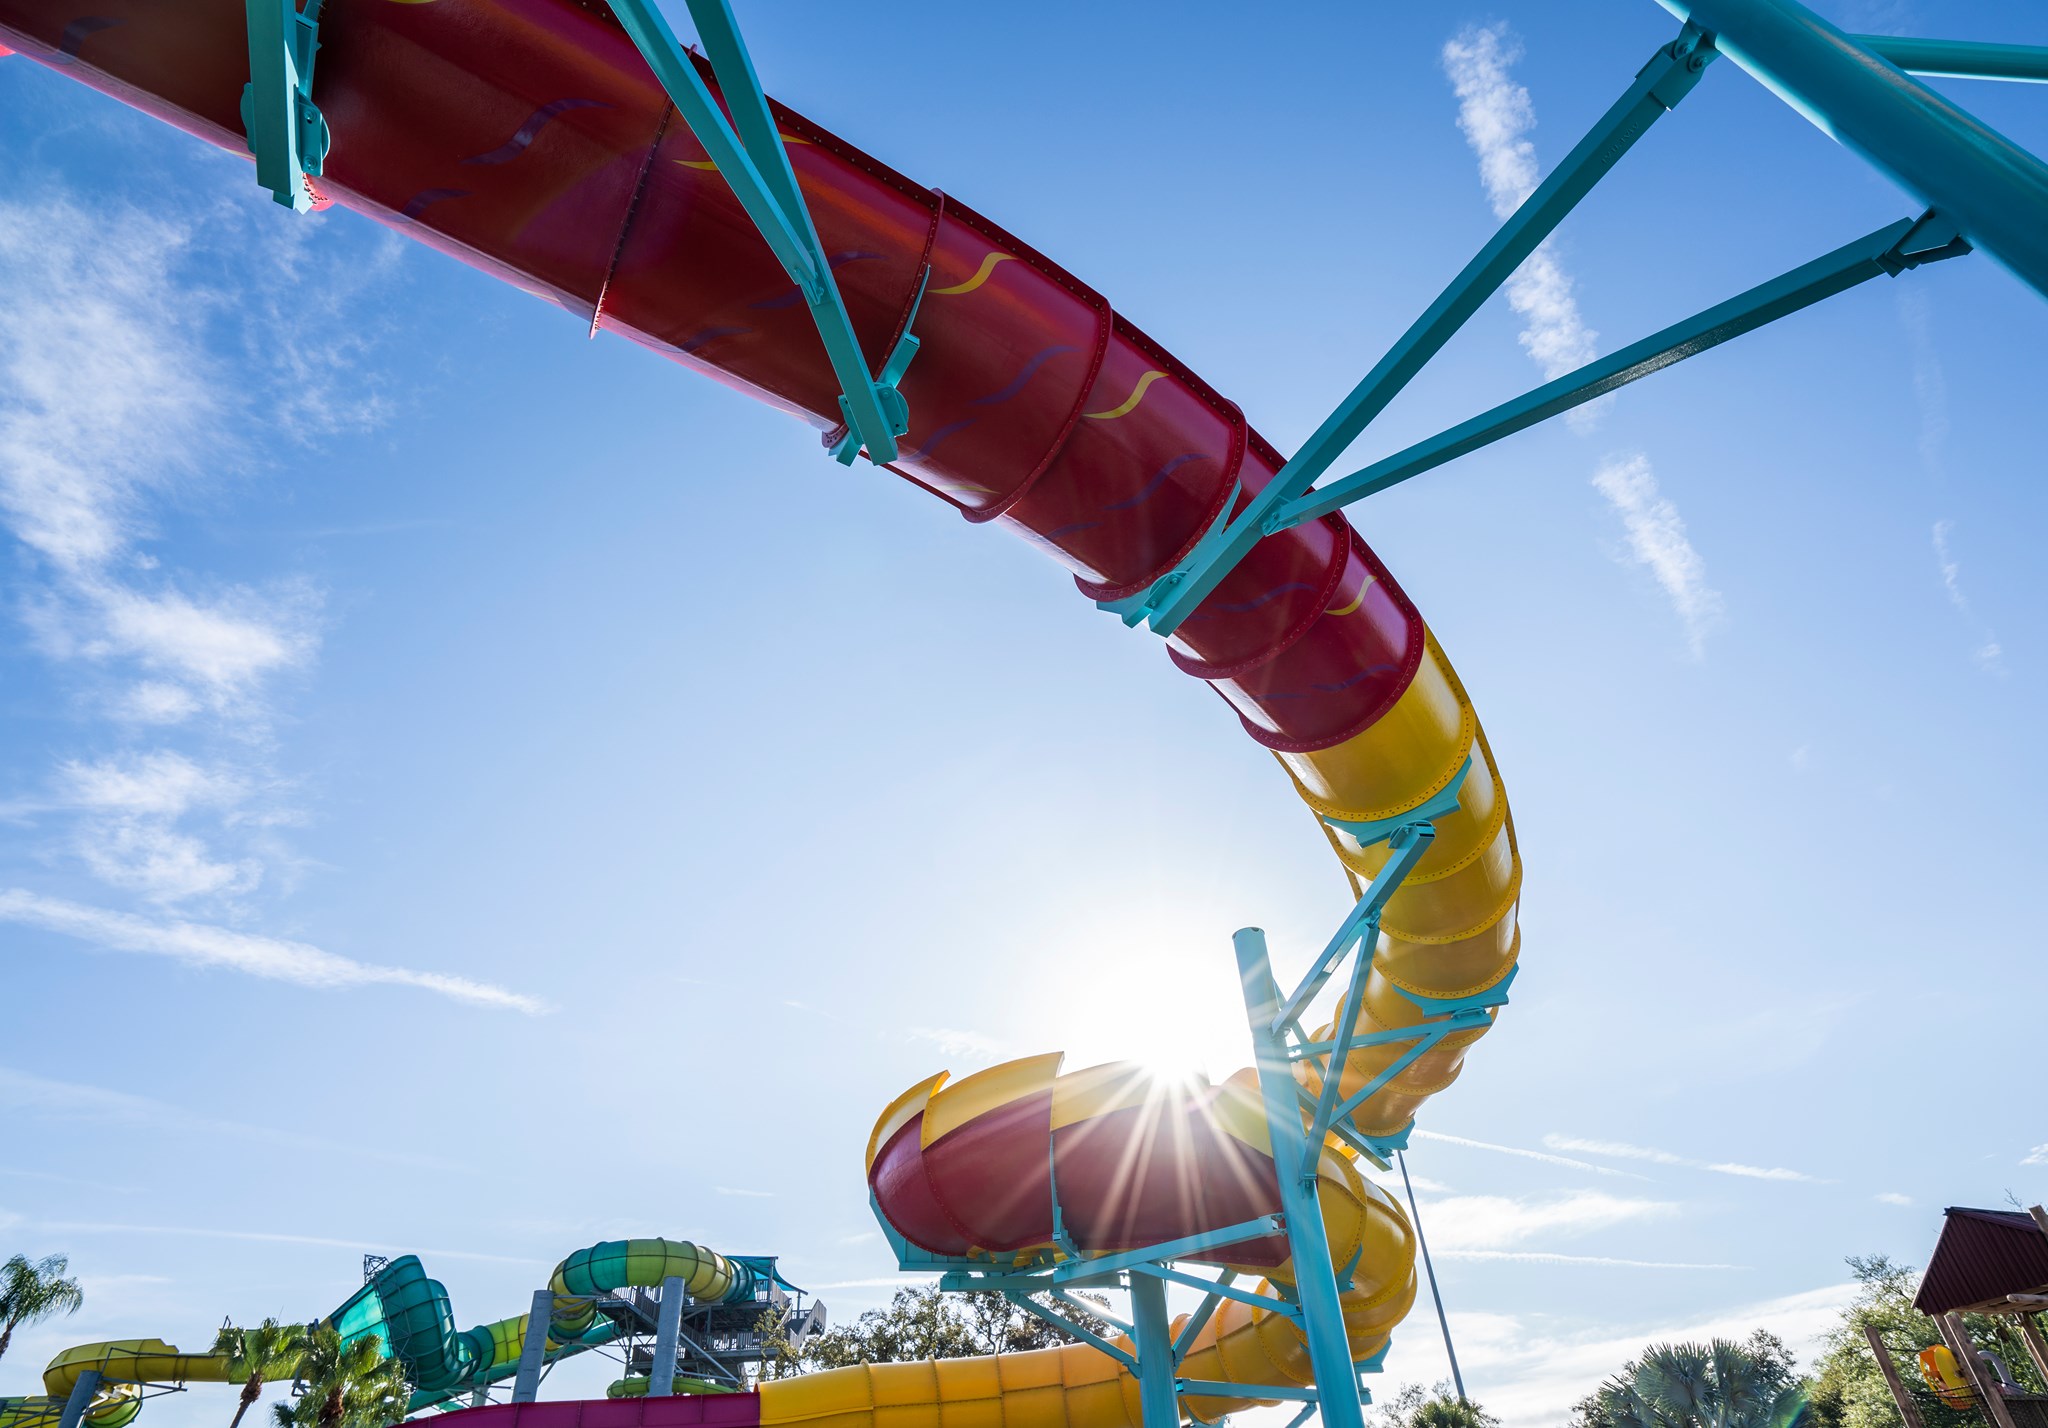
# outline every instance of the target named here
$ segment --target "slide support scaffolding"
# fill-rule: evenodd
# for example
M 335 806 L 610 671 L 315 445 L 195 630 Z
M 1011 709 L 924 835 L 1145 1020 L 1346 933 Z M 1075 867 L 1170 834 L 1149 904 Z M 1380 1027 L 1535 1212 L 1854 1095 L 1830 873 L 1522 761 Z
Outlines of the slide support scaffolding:
M 1793 0 L 1659 0 L 1667 10 L 1714 33 L 1717 47 L 1810 121 L 1958 225 L 1962 234 L 2043 295 L 2048 297 L 2048 165 L 1907 73 L 1878 47 L 1844 33 Z M 1924 62 L 1944 57 L 1981 73 L 2006 47 L 1915 40 L 1901 45 L 1902 58 Z M 2026 50 L 2004 54 L 2015 67 L 2028 64 Z
M 1983 247 L 2023 280 L 2048 296 L 2048 166 L 1906 73 L 2048 81 L 2048 47 L 1846 35 L 1791 0 L 1659 0 L 1687 23 L 1679 38 L 1653 56 L 1628 91 L 1534 191 L 1266 487 L 1235 516 L 1220 516 L 1180 565 L 1145 590 L 1100 607 L 1162 635 L 1171 635 L 1260 539 L 1342 507 L 1870 279 Z M 1313 487 L 1360 434 L 1664 112 L 1684 97 L 1717 52 L 1728 54 L 1787 102 L 1930 205 L 1923 218 L 1884 229 L 1318 490 Z

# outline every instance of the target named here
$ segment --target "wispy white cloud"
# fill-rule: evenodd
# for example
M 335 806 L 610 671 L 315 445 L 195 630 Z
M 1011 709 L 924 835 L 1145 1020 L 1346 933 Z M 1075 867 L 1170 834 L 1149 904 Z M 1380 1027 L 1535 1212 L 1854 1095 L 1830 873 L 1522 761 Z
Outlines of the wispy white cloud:
M 1517 1157 L 1606 1176 L 1642 1180 L 1646 1177 L 1611 1167 L 1536 1150 L 1482 1141 L 1445 1133 L 1417 1129 L 1412 1132 L 1413 1139 L 1433 1141 Z
M 1459 100 L 1459 125 L 1479 163 L 1481 181 L 1495 214 L 1505 220 L 1536 188 L 1542 175 L 1528 134 L 1537 122 L 1528 90 L 1512 78 L 1511 69 L 1522 56 L 1522 47 L 1505 22 L 1465 28 L 1442 48 L 1442 64 Z M 1547 377 L 1554 380 L 1597 356 L 1597 333 L 1586 326 L 1579 312 L 1571 279 L 1559 262 L 1553 242 L 1546 239 L 1507 282 L 1505 291 L 1512 309 L 1525 320 L 1520 342 Z M 1580 426 L 1593 419 L 1589 407 L 1572 414 Z
M 85 810 L 177 817 L 195 804 L 225 806 L 239 802 L 247 791 L 245 782 L 234 773 L 205 769 L 175 750 L 157 750 L 137 755 L 93 761 L 66 760 L 57 769 L 58 796 Z
M 235 970 L 253 976 L 320 989 L 384 985 L 412 987 L 471 1004 L 537 1015 L 548 1009 L 541 1000 L 494 985 L 454 975 L 359 962 L 304 943 L 244 933 L 225 928 L 181 921 L 160 922 L 13 889 L 0 892 L 0 920 L 63 934 L 109 950 L 169 957 L 199 968 Z
M 1581 1190 L 1552 1196 L 1524 1198 L 1482 1195 L 1454 1196 L 1425 1202 L 1422 1215 L 1435 1248 L 1440 1246 L 1444 1251 L 1494 1251 L 1513 1248 L 1534 1237 L 1553 1234 L 1574 1236 L 1632 1223 L 1676 1217 L 1680 1207 L 1674 1203 Z
M 1606 1157 L 1635 1160 L 1750 1179 L 1815 1183 L 1832 1183 L 1806 1173 L 1782 1167 L 1764 1167 L 1729 1161 L 1709 1161 L 1683 1156 L 1664 1150 L 1617 1141 L 1574 1137 L 1551 1133 L 1544 1136 L 1544 1144 L 1555 1149 Z
M 1542 176 L 1530 134 L 1537 121 L 1529 92 L 1511 73 L 1524 51 L 1506 22 L 1464 28 L 1442 48 L 1442 63 L 1459 101 L 1459 126 L 1478 161 L 1481 181 L 1495 214 L 1505 220 L 1537 187 Z M 1705 635 L 1721 614 L 1721 596 L 1707 583 L 1704 564 L 1686 536 L 1684 523 L 1673 503 L 1660 495 L 1647 458 L 1639 454 L 1605 461 L 1592 480 L 1623 520 L 1632 562 L 1647 567 L 1667 593 L 1683 621 L 1693 658 L 1703 657 Z M 1554 240 L 1545 239 L 1504 286 L 1511 307 L 1525 322 L 1519 341 L 1548 379 L 1555 379 L 1590 362 L 1598 355 L 1598 334 L 1581 318 L 1572 279 L 1561 263 Z M 1611 397 L 1572 409 L 1566 420 L 1578 432 L 1590 431 Z
M 277 394 L 252 391 L 225 366 L 211 333 L 226 300 L 187 271 L 201 235 L 198 225 L 122 207 L 89 213 L 68 199 L 0 204 L 0 268 L 11 300 L 0 307 L 0 517 L 47 577 L 30 598 L 30 622 L 47 654 L 147 675 L 130 700 L 158 723 L 205 706 L 249 713 L 261 678 L 309 658 L 318 601 L 296 581 L 265 590 L 237 584 L 200 595 L 137 548 L 153 533 L 152 504 L 204 482 L 211 467 L 240 465 L 246 417 Z M 287 322 L 270 331 L 296 346 Z
M 254 198 L 187 206 L 170 199 L 145 209 L 61 191 L 0 204 L 0 523 L 17 550 L 14 606 L 35 647 L 69 683 L 74 708 L 98 708 L 110 719 L 91 755 L 54 750 L 45 794 L 8 791 L 0 816 L 60 824 L 33 848 L 39 862 L 63 853 L 109 888 L 159 906 L 198 903 L 237 916 L 271 868 L 296 865 L 275 829 L 291 821 L 271 766 L 280 679 L 310 668 L 319 649 L 323 598 L 303 575 L 229 581 L 178 566 L 160 553 L 162 517 L 273 461 L 284 444 L 377 425 L 387 414 L 369 352 L 381 329 L 359 298 L 389 280 L 402 248 L 391 238 L 360 243 L 319 222 L 281 223 Z M 235 279 L 223 280 L 221 257 L 231 252 Z
M 53 1220 L 28 1223 L 49 1232 L 86 1235 L 124 1235 L 211 1239 L 263 1244 L 280 1244 L 374 1252 L 413 1253 L 434 1259 L 452 1259 L 516 1265 L 535 1265 L 547 1262 L 526 1257 L 439 1248 L 428 1249 L 369 1238 L 344 1238 L 293 1233 L 220 1229 L 208 1227 L 141 1224 L 110 1222 Z
M 2041 1165 L 2048 1164 L 2048 1142 L 2035 1146 L 2030 1150 L 2020 1163 L 2024 1165 Z
M 911 1037 L 933 1044 L 946 1056 L 991 1059 L 1004 1055 L 1005 1044 L 997 1039 L 975 1031 L 953 1028 L 914 1026 L 907 1029 Z
M 1590 1322 L 1558 1313 L 1555 1306 L 1527 1314 L 1451 1312 L 1450 1325 L 1468 1381 L 1483 1381 L 1486 1407 L 1517 1428 L 1560 1428 L 1569 1421 L 1571 1405 L 1653 1342 L 1704 1341 L 1719 1337 L 1741 1340 L 1760 1327 L 1779 1335 L 1798 1355 L 1811 1357 L 1856 1291 L 1851 1283 L 1699 1311 L 1687 1317 L 1660 1316 Z M 1608 1298 L 1609 1304 L 1626 1304 L 1625 1296 Z
M 1591 480 L 1621 520 L 1628 542 L 1628 561 L 1647 568 L 1669 598 L 1686 631 L 1689 647 L 1695 660 L 1704 657 L 1704 638 L 1722 614 L 1722 597 L 1708 583 L 1704 561 L 1689 540 L 1684 521 L 1674 504 L 1660 493 L 1650 462 L 1642 452 L 1608 458 Z
M 390 1152 L 365 1141 L 333 1142 L 298 1132 L 206 1115 L 158 1099 L 88 1084 L 62 1081 L 0 1066 L 0 1110 L 11 1112 L 15 1122 L 31 1119 L 122 1128 L 124 1132 L 149 1131 L 174 1134 L 184 1138 L 213 1137 L 249 1141 L 291 1150 L 443 1170 L 452 1168 L 451 1162 L 411 1152 Z
M 1953 553 L 1951 538 L 1954 528 L 1953 520 L 1943 519 L 1935 522 L 1932 528 L 1932 542 L 1944 590 L 1950 603 L 1958 613 L 1966 617 L 1975 618 L 1971 603 L 1963 589 L 1960 578 L 1960 565 Z M 2002 648 L 1994 634 L 1987 629 L 1982 632 L 1980 642 L 1973 650 L 1973 658 L 1986 672 L 2001 675 L 2005 673 Z
M 1900 1207 L 1911 1207 L 1915 1201 L 1909 1196 L 1896 1192 L 1879 1192 L 1873 1198 L 1879 1203 Z
M 1535 1251 L 1451 1250 L 1436 1251 L 1433 1247 L 1432 1252 L 1438 1259 L 1489 1262 L 1508 1262 L 1682 1271 L 1716 1271 L 1743 1270 L 1751 1267 L 1737 1264 L 1657 1261 L 1601 1256 L 1575 1255 Z
M 1927 474 L 1938 479 L 1944 477 L 1943 449 L 1950 429 L 1945 373 L 1934 344 L 1931 304 L 1923 287 L 1901 287 L 1895 291 L 1901 319 L 1908 333 L 1913 359 L 1913 386 L 1919 413 L 1918 452 Z

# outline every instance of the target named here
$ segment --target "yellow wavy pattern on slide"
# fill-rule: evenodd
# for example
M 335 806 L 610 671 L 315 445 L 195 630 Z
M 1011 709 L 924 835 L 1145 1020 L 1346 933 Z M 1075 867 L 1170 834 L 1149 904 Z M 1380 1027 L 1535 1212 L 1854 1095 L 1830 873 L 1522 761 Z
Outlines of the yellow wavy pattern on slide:
M 1138 380 L 1133 390 L 1123 403 L 1113 408 L 1098 412 L 1084 413 L 1088 419 L 1106 421 L 1121 418 L 1136 409 L 1153 382 L 1167 375 L 1163 370 L 1147 370 Z
M 682 160 L 674 160 L 677 165 L 694 169 L 715 172 L 719 169 L 716 161 L 707 159 L 702 161 Z M 809 145 L 812 141 L 788 134 L 777 134 L 784 144 Z M 395 3 L 433 3 L 433 0 L 395 0 Z
M 1346 616 L 1360 608 L 1366 595 L 1377 581 L 1377 577 L 1368 575 L 1354 598 L 1347 604 L 1340 608 L 1328 606 L 1323 613 L 1336 617 Z
M 992 250 L 984 258 L 974 275 L 962 283 L 930 290 L 929 296 L 963 295 L 975 291 L 983 285 L 1001 262 L 1014 260 L 1014 255 Z

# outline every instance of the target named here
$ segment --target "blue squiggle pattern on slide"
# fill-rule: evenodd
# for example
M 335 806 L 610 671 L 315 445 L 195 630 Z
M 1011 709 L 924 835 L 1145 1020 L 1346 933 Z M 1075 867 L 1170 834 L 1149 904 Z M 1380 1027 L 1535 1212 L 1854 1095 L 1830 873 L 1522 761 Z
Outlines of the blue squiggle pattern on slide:
M 1102 524 L 1099 520 L 1090 520 L 1071 524 L 1059 527 L 1047 533 L 1044 539 L 1049 542 L 1055 542 L 1064 536 L 1076 533 L 1080 531 L 1093 528 Z
M 971 400 L 968 405 L 978 407 L 996 405 L 1007 401 L 1018 395 L 1042 366 L 1054 356 L 1079 350 L 1067 344 L 1055 344 L 1044 349 L 1029 359 L 1020 373 L 1015 379 L 997 392 L 981 398 Z
M 446 200 L 467 196 L 471 191 L 458 188 L 433 188 L 422 191 L 409 200 L 399 211 L 401 217 L 409 219 L 418 218 L 429 206 Z
M 1312 591 L 1317 587 L 1301 582 L 1290 582 L 1277 587 L 1250 601 L 1216 606 L 1216 613 L 1226 613 L 1230 614 L 1245 613 L 1255 610 L 1287 593 L 1295 591 Z
M 529 117 L 506 143 L 491 151 L 461 160 L 465 165 L 496 165 L 506 163 L 520 156 L 548 124 L 563 113 L 582 108 L 612 108 L 608 102 L 591 99 L 570 97 L 556 100 L 542 106 Z
M 804 300 L 801 288 L 793 284 L 787 291 L 775 297 L 750 304 L 751 309 L 769 311 L 787 309 Z M 856 250 L 850 250 L 829 257 L 829 266 L 835 270 L 850 262 L 861 260 L 882 258 L 883 254 Z
M 1320 683 L 1312 684 L 1308 691 L 1277 691 L 1262 695 L 1252 696 L 1255 702 L 1265 704 L 1308 698 L 1316 694 L 1333 694 L 1342 692 L 1369 678 L 1376 676 L 1398 672 L 1400 665 L 1384 663 L 1372 666 L 1343 681 L 1329 684 Z
M 59 52 L 65 61 L 76 60 L 83 43 L 94 34 L 124 23 L 121 19 L 98 16 L 88 16 L 77 19 L 66 25 L 60 35 Z
M 1152 498 L 1162 487 L 1174 471 L 1190 461 L 1205 459 L 1204 453 L 1190 452 L 1172 458 L 1157 472 L 1137 494 L 1130 498 L 1104 507 L 1106 512 L 1119 512 L 1135 508 Z
M 678 345 L 677 350 L 684 353 L 694 353 L 701 348 L 720 338 L 742 334 L 754 330 L 748 327 L 715 327 L 703 328 L 686 338 Z
M 902 460 L 911 461 L 924 459 L 946 438 L 974 424 L 976 418 L 968 418 L 938 427 L 916 451 L 902 453 Z

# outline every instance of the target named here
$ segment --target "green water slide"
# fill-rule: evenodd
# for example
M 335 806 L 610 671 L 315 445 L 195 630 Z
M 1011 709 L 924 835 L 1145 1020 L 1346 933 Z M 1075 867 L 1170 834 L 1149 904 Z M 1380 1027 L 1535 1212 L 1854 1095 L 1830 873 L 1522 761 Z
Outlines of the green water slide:
M 517 1375 L 530 1315 L 523 1314 L 457 1331 L 445 1286 L 427 1275 L 415 1255 L 391 1260 L 326 1319 L 348 1341 L 374 1335 L 389 1355 L 403 1361 L 415 1388 L 409 1411 L 416 1413 Z M 552 1362 L 607 1344 L 627 1331 L 623 1323 L 600 1312 L 596 1300 L 630 1288 L 655 1288 L 676 1277 L 696 1303 L 734 1303 L 754 1300 L 770 1272 L 763 1266 L 719 1254 L 693 1243 L 655 1238 L 604 1242 L 574 1252 L 555 1268 L 548 1287 L 557 1297 L 546 1328 L 545 1361 Z

